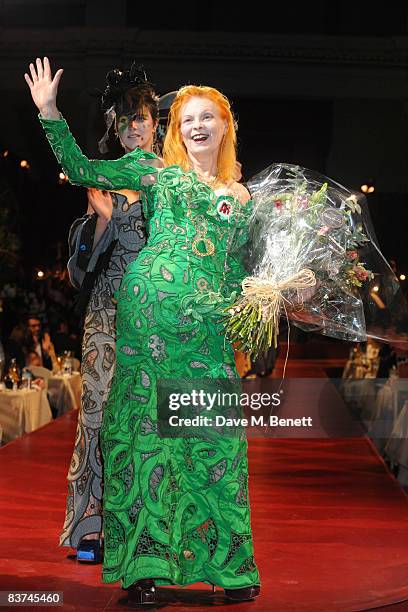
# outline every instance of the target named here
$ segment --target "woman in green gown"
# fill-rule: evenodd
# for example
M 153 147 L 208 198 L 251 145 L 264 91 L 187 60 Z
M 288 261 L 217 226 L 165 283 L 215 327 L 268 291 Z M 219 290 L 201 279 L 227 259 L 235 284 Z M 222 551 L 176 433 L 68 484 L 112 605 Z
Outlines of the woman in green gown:
M 116 369 L 101 431 L 105 473 L 104 512 L 105 553 L 103 575 L 105 583 L 121 580 L 131 599 L 145 603 L 154 601 L 154 583 L 184 585 L 201 581 L 225 588 L 226 597 L 237 600 L 252 599 L 260 594 L 259 575 L 254 561 L 248 494 L 247 444 L 245 436 L 211 435 L 166 438 L 158 436 L 157 383 L 167 379 L 223 379 L 237 377 L 232 346 L 225 340 L 220 316 L 233 290 L 239 288 L 244 273 L 238 247 L 246 241 L 246 221 L 250 208 L 249 193 L 233 179 L 236 169 L 235 146 L 235 126 L 228 100 L 214 88 L 189 86 L 181 89 L 172 105 L 163 156 L 166 167 L 162 169 L 155 155 L 138 149 L 115 161 L 87 160 L 76 144 L 56 106 L 56 96 L 61 70 L 52 78 L 48 60 L 37 60 L 26 77 L 49 142 L 72 184 L 103 189 L 141 189 L 149 239 L 136 260 L 127 267 L 118 295 Z

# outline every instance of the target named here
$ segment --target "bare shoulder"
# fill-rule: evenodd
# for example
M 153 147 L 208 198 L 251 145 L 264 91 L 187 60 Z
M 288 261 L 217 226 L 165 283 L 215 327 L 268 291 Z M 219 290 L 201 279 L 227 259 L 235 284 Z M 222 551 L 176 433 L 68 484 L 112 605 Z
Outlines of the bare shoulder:
M 234 181 L 231 185 L 231 189 L 235 196 L 239 200 L 242 205 L 244 205 L 249 201 L 251 197 L 250 194 L 246 188 L 240 183 Z

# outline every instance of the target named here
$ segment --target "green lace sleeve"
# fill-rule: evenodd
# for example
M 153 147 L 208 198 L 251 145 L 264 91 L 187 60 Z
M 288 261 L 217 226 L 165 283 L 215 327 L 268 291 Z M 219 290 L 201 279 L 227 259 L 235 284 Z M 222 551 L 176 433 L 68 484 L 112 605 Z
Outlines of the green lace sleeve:
M 64 119 L 52 120 L 39 117 L 49 142 L 58 161 L 61 165 L 70 182 L 75 185 L 109 190 L 114 189 L 122 189 L 143 190 L 144 186 L 154 182 L 157 171 L 158 157 L 154 154 L 138 149 L 115 160 L 90 160 L 83 154 L 72 135 Z

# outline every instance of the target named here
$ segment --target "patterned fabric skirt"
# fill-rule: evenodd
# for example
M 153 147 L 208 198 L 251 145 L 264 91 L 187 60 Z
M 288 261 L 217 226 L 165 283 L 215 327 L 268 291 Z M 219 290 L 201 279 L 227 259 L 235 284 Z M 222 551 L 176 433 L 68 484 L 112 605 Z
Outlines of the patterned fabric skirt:
M 114 371 L 115 359 L 115 319 L 116 309 L 111 306 L 92 310 L 96 298 L 92 297 L 85 320 L 82 353 L 83 357 L 81 366 L 82 384 L 82 396 L 78 419 L 74 449 L 68 473 L 68 491 L 65 521 L 59 545 L 77 547 L 81 539 L 88 534 L 102 534 L 102 463 L 99 436 L 103 413 L 109 394 Z
M 121 580 L 124 588 L 141 578 L 155 578 L 158 584 L 186 585 L 197 582 L 211 583 L 226 588 L 241 588 L 259 583 L 259 575 L 254 562 L 248 493 L 247 443 L 244 436 L 201 436 L 194 438 L 161 438 L 157 430 L 157 383 L 159 379 L 198 378 L 227 378 L 236 375 L 233 351 L 225 340 L 216 317 L 207 316 L 200 323 L 180 312 L 180 301 L 184 287 L 174 286 L 172 270 L 162 268 L 160 256 L 156 262 L 161 275 L 155 274 L 156 265 L 141 255 L 138 260 L 129 266 L 123 280 L 118 303 L 117 365 L 109 399 L 104 414 L 101 436 L 105 470 L 104 505 L 104 525 L 105 547 L 103 579 L 106 583 Z M 150 266 L 146 273 L 142 274 L 144 260 Z M 166 257 L 166 261 L 177 265 L 173 258 Z

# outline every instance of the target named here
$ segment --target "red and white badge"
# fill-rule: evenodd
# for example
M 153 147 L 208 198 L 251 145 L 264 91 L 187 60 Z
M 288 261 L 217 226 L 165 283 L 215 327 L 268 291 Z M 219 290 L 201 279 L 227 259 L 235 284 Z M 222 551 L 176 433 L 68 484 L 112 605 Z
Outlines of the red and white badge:
M 219 215 L 222 219 L 227 219 L 229 218 L 232 211 L 232 204 L 229 200 L 223 199 L 217 203 L 217 211 Z

